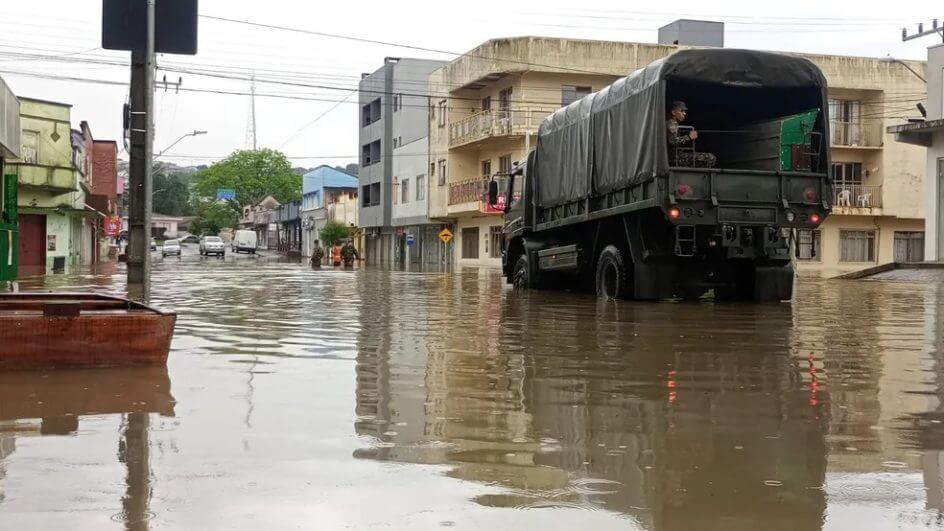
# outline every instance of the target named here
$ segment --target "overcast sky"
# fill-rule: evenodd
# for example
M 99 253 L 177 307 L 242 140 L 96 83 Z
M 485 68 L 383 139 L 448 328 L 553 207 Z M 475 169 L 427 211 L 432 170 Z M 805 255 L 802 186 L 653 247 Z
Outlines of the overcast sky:
M 902 44 L 899 29 L 929 22 L 941 3 L 924 0 L 872 4 L 859 0 L 797 1 L 792 4 L 717 0 L 711 2 L 680 0 L 636 7 L 622 0 L 575 3 L 571 1 L 484 1 L 456 4 L 449 2 L 314 2 L 306 0 L 199 0 L 201 14 L 462 53 L 490 38 L 531 35 L 656 43 L 657 28 L 678 18 L 696 18 L 726 22 L 726 47 L 916 59 L 925 59 L 926 47 L 941 41 L 932 36 Z M 258 97 L 256 101 L 258 146 L 283 150 L 297 166 L 357 162 L 357 97 L 351 93 L 361 73 L 376 70 L 386 56 L 419 57 L 448 60 L 455 56 L 249 26 L 201 17 L 199 24 L 199 53 L 195 56 L 159 56 L 158 66 L 210 70 L 241 78 L 253 71 L 283 81 L 333 88 L 317 88 L 258 83 L 257 93 L 283 97 Z M 128 67 L 106 63 L 127 61 L 128 53 L 100 50 L 101 0 L 33 0 L 0 7 L 0 73 L 17 95 L 71 103 L 73 126 L 88 120 L 96 139 L 121 139 L 120 110 L 127 97 L 127 86 L 44 79 L 9 73 L 13 71 L 127 83 Z M 211 162 L 246 146 L 249 96 L 196 92 L 158 92 L 156 96 L 156 153 L 192 129 L 207 130 L 207 135 L 184 139 L 163 159 L 183 164 Z M 160 71 L 173 81 L 182 75 L 184 88 L 248 93 L 248 81 Z M 22 54 L 58 55 L 64 62 L 23 58 Z

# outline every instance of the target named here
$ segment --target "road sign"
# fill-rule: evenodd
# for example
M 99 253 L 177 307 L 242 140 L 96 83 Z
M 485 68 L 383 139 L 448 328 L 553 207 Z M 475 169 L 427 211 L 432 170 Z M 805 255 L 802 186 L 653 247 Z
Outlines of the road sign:
M 407 246 L 412 246 L 414 243 L 414 238 L 413 234 L 407 234 L 406 238 L 406 242 Z
M 155 3 L 155 53 L 161 53 L 194 55 L 197 51 L 198 0 L 160 0 Z M 146 2 L 141 0 L 103 0 L 102 19 L 102 48 L 107 49 L 144 52 L 146 45 Z
M 217 190 L 217 201 L 228 200 L 236 200 L 236 191 L 232 189 L 221 189 L 223 188 Z
M 444 228 L 438 235 L 442 242 L 447 244 L 453 239 L 453 234 L 448 228 Z

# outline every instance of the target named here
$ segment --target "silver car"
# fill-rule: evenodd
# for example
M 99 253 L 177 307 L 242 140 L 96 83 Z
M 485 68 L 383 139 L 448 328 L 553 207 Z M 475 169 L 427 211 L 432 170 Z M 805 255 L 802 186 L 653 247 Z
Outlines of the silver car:
M 221 256 L 225 256 L 225 248 L 222 239 L 217 236 L 205 236 L 200 239 L 199 249 L 202 256 L 214 255 Z
M 179 240 L 165 240 L 162 250 L 162 256 L 165 257 L 169 255 L 181 256 L 181 248 Z

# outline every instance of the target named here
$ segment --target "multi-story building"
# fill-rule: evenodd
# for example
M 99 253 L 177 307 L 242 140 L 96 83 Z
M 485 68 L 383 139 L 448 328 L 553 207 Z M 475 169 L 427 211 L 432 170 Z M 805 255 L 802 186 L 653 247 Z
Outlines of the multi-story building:
M 277 214 L 280 204 L 273 196 L 269 195 L 253 204 L 244 207 L 239 222 L 240 228 L 254 230 L 257 235 L 257 248 L 273 250 L 278 248 L 278 233 Z
M 93 140 L 91 161 L 93 180 L 90 187 L 92 192 L 87 197 L 86 201 L 89 206 L 98 212 L 99 216 L 94 225 L 96 247 L 93 253 L 95 259 L 102 258 L 107 249 L 107 245 L 101 245 L 106 241 L 106 229 L 111 224 L 111 220 L 120 214 L 119 205 L 119 183 L 117 173 L 117 145 L 115 141 L 109 140 Z
M 535 144 L 537 130 L 543 118 L 558 108 L 607 85 L 614 80 L 684 47 L 677 44 L 651 44 L 526 37 L 490 40 L 430 74 L 428 92 L 443 95 L 430 101 L 430 218 L 456 224 L 453 248 L 458 265 L 499 265 L 501 213 L 489 208 L 483 197 L 490 176 L 524 160 Z M 895 123 L 912 114 L 915 104 L 923 98 L 923 82 L 910 70 L 923 71 L 923 62 L 911 61 L 901 64 L 883 59 L 819 55 L 805 55 L 822 69 L 830 85 L 830 116 L 835 189 L 833 214 L 815 231 L 801 231 L 797 236 L 798 271 L 829 276 L 891 261 L 921 259 L 924 244 L 922 182 L 924 155 L 915 148 L 886 141 L 882 124 Z M 664 37 L 686 45 L 683 24 Z M 697 109 L 690 115 L 697 129 Z M 723 42 L 723 36 L 714 36 L 715 42 Z
M 303 193 L 301 211 L 303 233 L 302 252 L 303 256 L 311 256 L 316 241 L 320 239 L 319 233 L 329 220 L 337 222 L 354 229 L 358 222 L 358 177 L 326 165 L 322 165 L 305 174 L 303 178 Z
M 436 235 L 442 226 L 437 222 L 430 222 L 428 214 L 429 181 L 427 170 L 428 151 L 427 80 L 430 73 L 444 64 L 440 61 L 388 57 L 381 68 L 370 74 L 365 74 L 360 81 L 359 145 L 360 161 L 359 225 L 364 231 L 366 260 L 370 263 L 401 263 L 427 261 L 438 263 L 446 254 Z
M 929 48 L 926 72 L 927 83 L 926 102 L 926 119 L 889 127 L 889 132 L 894 133 L 899 141 L 927 148 L 924 161 L 924 203 L 927 209 L 925 213 L 925 251 L 924 258 L 929 261 L 944 261 L 944 95 L 944 45 L 939 44 Z
M 83 241 L 83 220 L 98 218 L 98 213 L 85 205 L 84 177 L 77 169 L 74 157 L 71 129 L 71 106 L 67 104 L 20 97 L 21 146 L 20 157 L 9 164 L 9 171 L 18 176 L 18 201 L 20 240 L 19 245 L 21 270 L 59 268 L 80 263 Z

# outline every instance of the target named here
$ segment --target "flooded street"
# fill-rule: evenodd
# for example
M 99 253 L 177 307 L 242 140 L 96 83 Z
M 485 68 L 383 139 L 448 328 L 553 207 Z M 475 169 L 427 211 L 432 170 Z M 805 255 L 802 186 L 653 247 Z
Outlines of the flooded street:
M 454 273 L 312 270 L 298 263 L 246 258 L 219 260 L 188 257 L 155 261 L 151 303 L 179 312 L 168 368 L 0 372 L 0 529 L 323 529 L 354 528 L 635 529 L 658 530 L 940 529 L 944 506 L 944 284 L 800 280 L 795 304 L 751 304 L 599 302 L 593 297 L 552 292 L 515 295 L 494 270 L 468 269 Z M 110 264 L 102 269 L 24 282 L 23 289 L 71 289 L 124 293 L 124 269 Z

